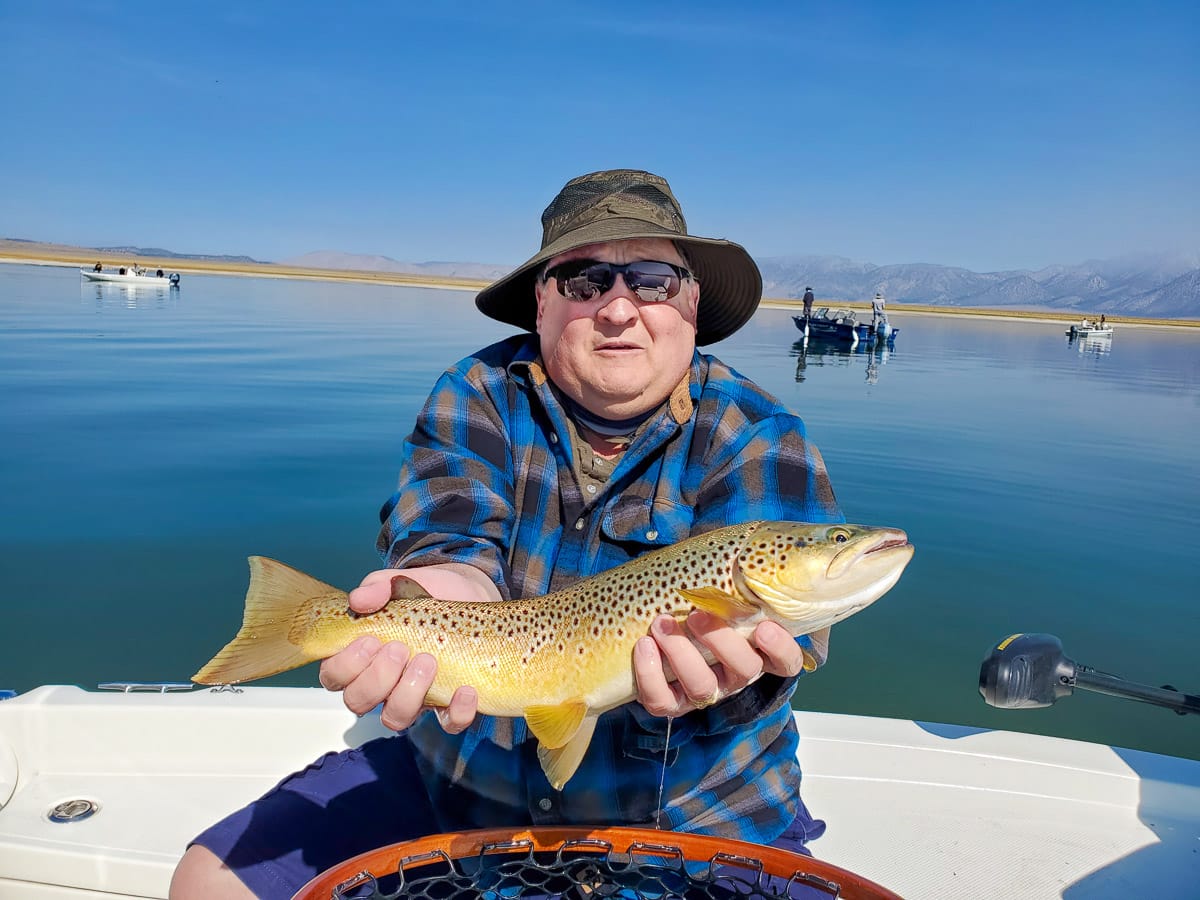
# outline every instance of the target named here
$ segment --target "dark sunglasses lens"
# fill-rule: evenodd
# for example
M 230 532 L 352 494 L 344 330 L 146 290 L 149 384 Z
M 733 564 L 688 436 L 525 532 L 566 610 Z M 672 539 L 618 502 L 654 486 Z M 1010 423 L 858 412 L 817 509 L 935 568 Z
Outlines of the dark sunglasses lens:
M 677 295 L 681 286 L 679 276 L 671 266 L 665 263 L 650 261 L 643 261 L 632 264 L 624 273 L 624 277 L 630 289 L 636 292 L 641 300 L 648 302 L 662 302 Z
M 604 263 L 585 263 L 579 266 L 573 266 L 569 264 L 559 267 L 556 277 L 559 281 L 561 292 L 570 299 L 584 301 L 592 300 L 612 287 L 615 278 L 612 268 Z
M 613 275 L 612 266 L 605 263 L 592 263 L 579 270 L 569 277 L 563 285 L 563 294 L 574 300 L 594 300 L 612 286 L 617 277 Z
M 660 302 L 674 297 L 680 290 L 680 277 L 675 268 L 668 264 L 654 261 L 637 261 L 624 266 L 588 260 L 581 260 L 564 263 L 549 270 L 546 276 L 555 278 L 562 294 L 569 299 L 579 301 L 589 301 L 610 290 L 615 282 L 617 273 L 621 273 L 628 287 L 644 302 Z

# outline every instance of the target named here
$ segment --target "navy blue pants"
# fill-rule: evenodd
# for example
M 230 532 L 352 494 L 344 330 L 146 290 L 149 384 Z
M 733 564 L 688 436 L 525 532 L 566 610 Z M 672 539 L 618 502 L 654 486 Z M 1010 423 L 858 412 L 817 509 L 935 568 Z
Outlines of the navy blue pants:
M 425 790 L 408 740 L 400 736 L 375 739 L 355 749 L 325 755 L 307 768 L 288 777 L 262 797 L 206 830 L 194 840 L 223 860 L 259 898 L 289 898 L 316 875 L 360 853 L 445 830 L 435 824 L 448 818 L 434 810 Z M 823 834 L 825 822 L 813 819 L 801 801 L 799 816 L 772 846 L 805 854 L 804 843 Z M 522 828 L 528 823 L 502 823 Z

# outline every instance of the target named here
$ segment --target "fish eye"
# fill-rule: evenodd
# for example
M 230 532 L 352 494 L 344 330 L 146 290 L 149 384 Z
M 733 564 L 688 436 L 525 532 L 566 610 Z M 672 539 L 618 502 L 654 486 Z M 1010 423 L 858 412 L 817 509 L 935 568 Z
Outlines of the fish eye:
M 839 543 L 844 543 L 849 540 L 850 536 L 849 532 L 843 529 L 838 529 L 831 532 L 831 537 L 832 541 Z

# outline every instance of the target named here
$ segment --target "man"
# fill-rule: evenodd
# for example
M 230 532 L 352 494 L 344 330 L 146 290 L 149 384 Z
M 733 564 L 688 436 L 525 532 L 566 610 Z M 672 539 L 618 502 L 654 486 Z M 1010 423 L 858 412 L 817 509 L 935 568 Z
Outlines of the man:
M 811 287 L 806 287 L 802 300 L 803 304 L 803 315 L 807 318 L 811 316 L 813 304 L 814 304 L 814 295 Z
M 692 535 L 741 520 L 842 521 L 822 460 L 804 437 L 803 424 L 775 399 L 695 346 L 727 338 L 752 316 L 760 299 L 761 277 L 747 251 L 732 242 L 691 236 L 667 181 L 645 172 L 617 169 L 570 181 L 544 212 L 542 250 L 477 296 L 484 314 L 529 331 L 479 351 L 442 374 L 406 443 L 398 490 L 384 508 L 379 547 L 389 568 L 369 574 L 348 600 L 355 611 L 368 613 L 386 604 L 398 569 L 446 602 L 537 596 Z M 654 824 L 799 848 L 823 830 L 800 801 L 795 728 L 788 703 L 807 654 L 819 665 L 826 657 L 828 630 L 795 640 L 773 622 L 763 622 L 749 641 L 710 616 L 695 611 L 684 626 L 662 616 L 637 646 L 633 661 L 639 699 L 602 715 L 582 765 L 561 792 L 549 787 L 524 721 L 476 716 L 476 693 L 470 685 L 459 686 L 448 707 L 429 715 L 422 704 L 438 662 L 398 644 L 363 637 L 321 664 L 321 681 L 359 715 L 380 707 L 383 724 L 402 734 L 324 758 L 198 837 L 176 871 L 171 897 L 289 896 L 313 875 L 357 853 L 425 834 L 475 827 L 580 824 Z
M 872 302 L 872 325 L 873 329 L 877 325 L 879 321 L 886 320 L 885 307 L 885 300 L 881 292 L 877 292 Z

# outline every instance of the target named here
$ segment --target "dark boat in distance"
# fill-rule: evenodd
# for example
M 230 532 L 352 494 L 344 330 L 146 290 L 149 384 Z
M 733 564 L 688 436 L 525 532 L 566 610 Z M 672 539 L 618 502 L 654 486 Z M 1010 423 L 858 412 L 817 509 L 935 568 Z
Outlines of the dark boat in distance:
M 850 343 L 886 341 L 889 346 L 894 342 L 899 329 L 891 326 L 888 321 L 886 315 L 874 322 L 858 322 L 856 312 L 848 308 L 836 308 L 822 307 L 810 316 L 796 315 L 792 317 L 798 329 L 809 339 L 822 339 Z

